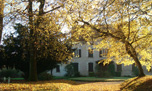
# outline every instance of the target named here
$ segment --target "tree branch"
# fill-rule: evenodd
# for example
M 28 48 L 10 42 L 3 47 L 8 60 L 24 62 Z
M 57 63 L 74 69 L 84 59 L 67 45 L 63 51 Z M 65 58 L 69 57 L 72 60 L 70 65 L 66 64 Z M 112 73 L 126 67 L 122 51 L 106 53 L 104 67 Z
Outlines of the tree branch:
M 109 32 L 99 31 L 104 29 L 97 29 L 97 28 L 93 26 L 89 23 L 83 20 L 80 21 L 89 26 L 94 30 L 98 32 L 104 34 L 101 36 L 107 36 L 105 37 L 109 36 L 115 39 L 119 40 L 123 40 L 123 38 L 116 36 Z
M 57 7 L 56 7 L 52 9 L 45 12 L 42 13 L 45 14 L 55 10 L 60 8 L 64 6 L 62 5 Z

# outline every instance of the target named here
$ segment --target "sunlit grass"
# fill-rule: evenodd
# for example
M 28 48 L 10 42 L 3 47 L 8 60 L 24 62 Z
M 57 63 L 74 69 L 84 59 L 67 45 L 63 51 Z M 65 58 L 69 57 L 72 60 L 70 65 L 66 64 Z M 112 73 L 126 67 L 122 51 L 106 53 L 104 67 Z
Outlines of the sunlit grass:
M 50 81 L 43 81 L 33 82 L 17 83 L 11 83 L 9 84 L 5 83 L 1 83 L 0 86 L 0 91 L 47 91 L 45 90 L 54 91 L 102 91 L 106 90 L 111 91 L 118 91 L 119 89 L 119 84 L 111 84 L 113 85 L 107 84 L 101 84 L 100 82 L 88 83 L 82 83 L 73 81 L 65 80 L 54 80 Z

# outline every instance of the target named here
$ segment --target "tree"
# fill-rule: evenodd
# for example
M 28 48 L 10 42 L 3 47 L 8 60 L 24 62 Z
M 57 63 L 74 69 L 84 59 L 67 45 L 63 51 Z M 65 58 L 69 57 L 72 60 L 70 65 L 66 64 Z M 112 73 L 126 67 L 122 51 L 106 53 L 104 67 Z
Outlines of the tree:
M 3 27 L 3 18 L 4 14 L 3 16 L 4 5 L 4 1 L 6 0 L 0 0 L 0 42 L 1 40 Z
M 42 16 L 43 16 L 47 13 L 53 11 L 54 11 L 59 8 L 63 6 L 62 2 L 64 1 L 57 1 L 60 3 L 55 4 L 55 2 L 53 6 L 53 4 L 52 3 L 52 8 L 51 10 L 46 12 L 45 13 L 44 8 L 46 1 L 47 0 L 37 0 L 37 3 L 40 3 L 39 7 L 39 11 L 37 13 L 35 21 L 36 21 L 35 25 L 33 25 L 34 23 L 33 19 L 34 20 L 33 2 L 35 1 L 31 0 L 28 0 L 28 11 L 29 21 L 30 37 L 31 42 L 30 45 L 30 50 L 31 48 L 30 53 L 30 71 L 29 80 L 33 81 L 37 81 L 37 72 L 36 67 L 37 69 L 36 63 L 37 65 L 36 60 L 36 51 L 37 47 L 36 49 L 37 40 L 38 36 L 37 37 L 38 32 L 37 31 L 40 27 L 40 23 L 43 21 Z M 54 8 L 54 6 L 55 5 L 59 5 L 59 6 Z
M 50 14 L 52 18 L 54 15 L 54 19 L 58 15 L 55 16 L 55 12 L 59 12 L 56 10 L 58 10 L 62 7 L 63 7 L 64 0 L 53 1 L 41 0 L 13 0 L 7 3 L 9 7 L 6 8 L 9 8 L 10 6 L 9 12 L 5 15 L 9 15 L 7 17 L 11 20 L 15 20 L 12 22 L 19 21 L 20 21 L 25 24 L 28 24 L 29 29 L 30 41 L 30 73 L 29 80 L 33 81 L 37 81 L 37 67 L 36 63 L 37 58 L 36 53 L 38 45 L 39 46 L 41 46 L 37 44 L 39 40 L 38 33 L 39 35 L 39 30 L 45 31 L 44 30 L 46 29 L 42 29 L 42 26 L 40 26 L 40 22 L 45 21 L 41 18 L 47 14 Z M 54 27 L 59 21 L 57 18 L 56 20 L 51 24 L 55 23 L 54 24 Z
M 70 7 L 70 11 L 68 16 L 69 17 L 65 19 L 70 22 L 68 22 L 69 26 L 72 26 L 71 33 L 72 37 L 74 41 L 79 40 L 80 42 L 80 39 L 87 42 L 89 44 L 91 44 L 98 49 L 103 48 L 108 48 L 108 52 L 107 59 L 104 63 L 108 63 L 113 60 L 117 62 L 116 63 L 120 64 L 125 63 L 123 64 L 128 65 L 134 63 L 136 64 L 139 70 L 139 76 L 143 76 L 145 75 L 142 68 L 142 65 L 145 65 L 149 71 L 151 68 L 151 62 L 150 60 L 152 57 L 150 54 L 152 51 L 150 50 L 151 48 L 152 40 L 151 42 L 152 37 L 151 24 L 152 19 L 151 16 L 152 12 L 151 5 L 152 1 L 150 0 L 147 1 L 143 0 L 94 0 L 96 1 L 90 0 L 83 0 L 81 1 L 69 1 L 69 4 L 66 5 L 66 7 Z
M 16 26 L 14 27 L 16 30 L 16 32 L 10 36 L 7 36 L 5 40 L 4 38 L 4 45 L 5 45 L 4 49 L 5 49 L 3 54 L 5 54 L 5 61 L 3 64 L 1 60 L 1 63 L 2 65 L 6 65 L 7 68 L 15 68 L 20 70 L 24 72 L 24 77 L 27 81 L 27 77 L 29 76 L 29 60 L 30 56 L 29 41 L 29 34 L 28 27 L 24 26 L 20 24 L 16 24 Z M 39 38 L 43 38 L 47 36 L 44 35 L 49 35 L 50 37 L 44 41 L 43 39 L 41 40 L 41 44 L 40 46 L 36 48 L 39 49 L 36 51 L 37 61 L 37 74 L 39 74 L 45 71 L 50 70 L 51 70 L 56 67 L 57 63 L 64 62 L 62 61 L 67 61 L 69 56 L 71 54 L 73 54 L 69 51 L 68 51 L 69 49 L 66 50 L 67 45 L 63 44 L 63 43 L 58 41 L 58 38 L 55 38 L 55 36 L 49 34 L 45 34 L 41 33 L 41 35 Z M 48 44 L 48 46 L 45 46 L 45 44 Z M 42 23 L 44 23 L 43 21 Z M 61 51 L 60 49 L 61 47 Z
M 27 79 L 29 72 L 29 53 L 28 40 L 29 42 L 28 36 L 29 38 L 28 34 L 29 36 L 28 31 L 28 27 L 24 26 L 20 24 L 16 24 L 16 26 L 14 26 L 14 27 L 16 31 L 17 32 L 15 32 L 10 35 L 5 36 L 4 40 L 3 38 L 4 44 L 3 43 L 4 49 L 4 53 L 3 51 L 4 56 L 4 60 L 3 64 L 2 62 L 0 62 L 8 68 L 12 68 L 16 67 L 14 68 L 21 70 L 23 73 L 24 71 L 24 78 Z
M 0 68 L 3 68 L 4 64 L 4 55 L 5 57 L 4 52 L 4 48 L 1 44 L 0 49 L 0 61 L 1 59 L 0 64 Z

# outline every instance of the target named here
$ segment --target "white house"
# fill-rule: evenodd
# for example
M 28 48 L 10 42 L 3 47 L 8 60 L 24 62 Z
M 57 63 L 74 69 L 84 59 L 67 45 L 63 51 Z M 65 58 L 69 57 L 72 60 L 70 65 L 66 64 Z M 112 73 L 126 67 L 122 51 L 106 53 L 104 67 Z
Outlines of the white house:
M 79 73 L 80 71 L 80 74 L 84 76 L 88 76 L 89 74 L 89 72 L 95 72 L 95 66 L 99 63 L 96 63 L 100 60 L 103 60 L 107 58 L 105 57 L 106 55 L 107 50 L 106 49 L 100 50 L 96 50 L 92 48 L 86 44 L 80 45 L 82 44 L 77 44 L 79 45 L 76 45 L 72 48 L 76 50 L 74 52 L 76 56 L 77 57 L 73 57 L 73 59 L 71 61 L 76 67 L 78 71 Z M 133 67 L 134 65 L 125 66 L 122 64 L 123 65 L 118 65 L 114 63 L 115 67 L 115 71 L 117 72 L 118 71 L 120 72 L 121 70 L 121 76 L 132 76 L 133 74 L 132 69 L 133 71 Z M 65 69 L 64 69 L 67 64 L 59 64 L 57 68 L 53 69 L 53 76 L 64 76 L 66 73 Z M 148 72 L 146 69 L 146 67 L 143 67 L 145 74 L 149 75 L 152 74 L 152 72 Z M 100 54 L 106 54 L 102 56 Z M 100 69 L 104 69 L 104 65 L 103 68 Z

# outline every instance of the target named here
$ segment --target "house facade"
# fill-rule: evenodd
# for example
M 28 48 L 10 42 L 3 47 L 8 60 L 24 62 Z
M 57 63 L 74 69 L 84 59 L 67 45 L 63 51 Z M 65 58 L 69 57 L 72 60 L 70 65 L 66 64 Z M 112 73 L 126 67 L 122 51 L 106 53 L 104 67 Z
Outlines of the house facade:
M 106 53 L 109 51 L 106 49 L 98 50 L 91 47 L 93 46 L 85 44 L 81 45 L 83 44 L 78 44 L 73 47 L 75 56 L 73 58 L 70 62 L 75 65 L 76 69 L 80 74 L 80 75 L 85 76 L 89 76 L 90 71 L 91 72 L 95 72 L 96 66 L 97 64 L 98 66 L 98 61 L 101 60 L 106 60 Z M 121 74 L 119 75 L 124 76 L 132 76 L 134 75 L 133 71 L 134 65 L 132 65 L 124 66 L 123 64 L 119 65 L 117 65 L 117 64 L 113 62 L 113 63 L 115 67 L 114 67 L 115 72 L 120 72 Z M 66 73 L 65 69 L 64 69 L 67 64 L 59 64 L 54 70 L 53 68 L 52 74 L 53 72 L 53 76 L 64 76 Z M 143 67 L 145 74 L 150 75 L 152 74 L 152 72 L 148 72 L 146 69 L 146 67 Z M 104 69 L 105 69 L 105 67 L 101 65 L 101 70 Z

